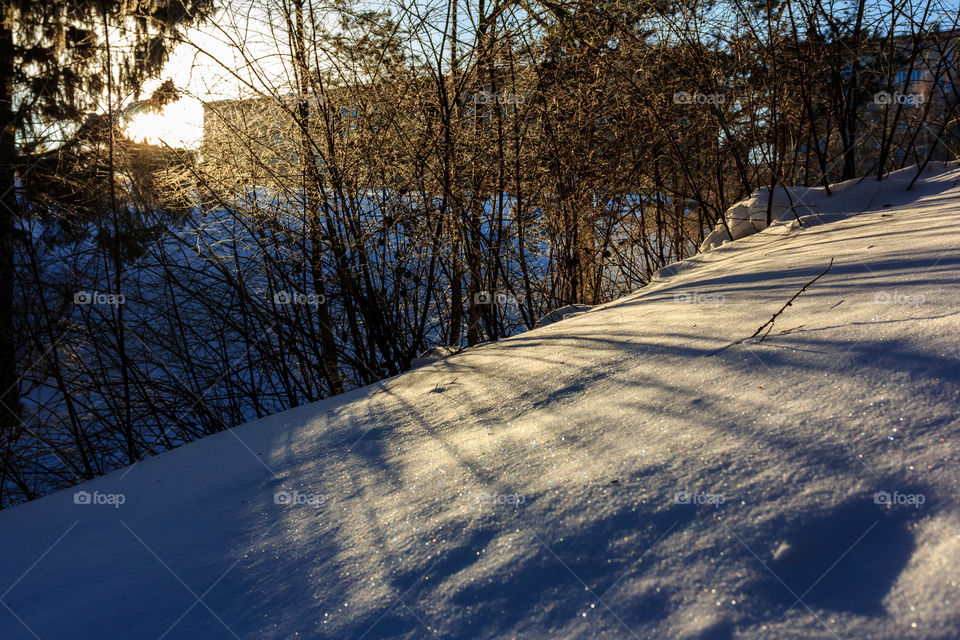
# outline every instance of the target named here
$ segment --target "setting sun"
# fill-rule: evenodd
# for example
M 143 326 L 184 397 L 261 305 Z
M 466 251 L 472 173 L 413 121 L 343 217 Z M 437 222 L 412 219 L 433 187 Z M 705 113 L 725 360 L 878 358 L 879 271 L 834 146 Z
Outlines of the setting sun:
M 178 102 L 166 105 L 160 112 L 141 112 L 132 117 L 127 126 L 127 134 L 133 141 L 159 145 L 165 144 L 172 147 L 196 147 L 202 139 L 203 131 L 202 121 L 203 115 L 201 104 L 196 100 L 184 99 Z

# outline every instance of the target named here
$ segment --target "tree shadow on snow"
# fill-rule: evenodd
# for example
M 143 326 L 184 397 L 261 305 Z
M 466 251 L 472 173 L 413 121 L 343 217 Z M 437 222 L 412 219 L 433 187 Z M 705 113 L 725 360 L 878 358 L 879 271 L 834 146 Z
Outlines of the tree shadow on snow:
M 883 600 L 907 564 L 917 545 L 910 528 L 911 519 L 916 516 L 916 509 L 904 506 L 887 507 L 873 503 L 868 495 L 840 505 L 823 514 L 786 525 L 781 547 L 767 564 L 769 570 L 752 589 L 787 607 L 807 605 L 814 608 L 867 616 L 885 615 Z

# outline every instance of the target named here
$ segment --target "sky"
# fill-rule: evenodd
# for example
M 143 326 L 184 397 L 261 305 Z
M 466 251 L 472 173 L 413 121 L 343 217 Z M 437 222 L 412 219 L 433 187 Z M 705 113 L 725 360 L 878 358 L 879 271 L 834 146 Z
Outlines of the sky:
M 268 0 L 230 0 L 213 19 L 198 27 L 188 30 L 182 43 L 176 48 L 161 75 L 145 83 L 141 89 L 141 97 L 149 94 L 168 78 L 184 93 L 177 103 L 170 104 L 160 113 L 137 115 L 131 123 L 128 131 L 134 139 L 188 148 L 197 148 L 202 140 L 203 116 L 203 101 L 230 99 L 261 93 L 266 87 L 271 91 L 291 84 L 283 60 L 285 31 L 283 16 L 277 15 L 278 7 Z
M 134 117 L 128 128 L 130 135 L 136 140 L 156 144 L 165 143 L 171 147 L 198 148 L 202 140 L 203 130 L 203 101 L 236 96 L 239 90 L 236 82 L 231 82 L 226 76 L 222 65 L 234 59 L 236 50 L 208 29 L 192 29 L 187 36 L 191 42 L 182 44 L 174 51 L 161 76 L 147 81 L 142 88 L 141 95 L 148 95 L 167 79 L 172 79 L 175 85 L 184 92 L 183 98 L 174 103 L 169 104 L 159 113 L 143 113 Z
M 167 79 L 171 79 L 184 96 L 178 101 L 168 105 L 159 113 L 143 113 L 134 117 L 128 132 L 136 139 L 158 144 L 162 141 L 171 146 L 197 148 L 202 140 L 203 118 L 203 102 L 249 95 L 257 86 L 263 86 L 264 82 L 282 82 L 282 67 L 273 33 L 276 33 L 269 17 L 252 11 L 238 11 L 238 4 L 231 9 L 225 9 L 213 20 L 186 33 L 184 42 L 175 49 L 161 75 L 146 82 L 141 88 L 141 97 L 149 94 Z M 240 51 L 244 51 L 249 60 L 240 58 Z

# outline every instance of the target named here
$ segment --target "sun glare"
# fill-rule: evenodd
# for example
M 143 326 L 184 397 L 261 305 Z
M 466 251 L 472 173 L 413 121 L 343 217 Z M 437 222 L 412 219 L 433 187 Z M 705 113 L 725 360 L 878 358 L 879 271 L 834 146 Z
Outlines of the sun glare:
M 127 134 L 132 140 L 151 144 L 193 148 L 197 146 L 202 139 L 202 108 L 197 101 L 188 102 L 186 99 L 166 106 L 159 112 L 143 112 L 134 116 L 127 126 Z

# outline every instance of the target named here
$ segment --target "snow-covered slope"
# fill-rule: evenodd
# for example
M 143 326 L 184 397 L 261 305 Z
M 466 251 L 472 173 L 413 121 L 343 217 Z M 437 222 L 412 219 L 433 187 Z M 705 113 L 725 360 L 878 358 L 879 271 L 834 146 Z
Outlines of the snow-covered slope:
M 624 299 L 529 333 L 457 355 L 376 385 L 233 429 L 69 490 L 0 513 L 0 639 L 289 638 L 891 638 L 960 638 L 960 361 L 960 170 L 953 166 L 924 177 L 910 193 L 902 190 L 910 174 L 895 175 L 880 191 L 873 182 L 844 185 L 804 226 L 778 225 L 664 270 L 651 285 Z M 781 313 L 765 341 L 745 340 L 834 258 L 833 267 Z
M 733 205 L 724 215 L 725 223 L 720 224 L 701 242 L 700 251 L 706 251 L 759 232 L 767 227 L 768 213 L 773 225 L 785 225 L 791 229 L 810 223 L 845 217 L 879 206 L 892 206 L 892 202 L 878 203 L 889 194 L 902 203 L 902 193 L 908 189 L 915 191 L 914 196 L 937 192 L 941 187 L 939 180 L 929 181 L 930 176 L 942 173 L 957 163 L 936 163 L 927 166 L 924 172 L 928 180 L 910 186 L 919 177 L 916 166 L 888 174 L 884 181 L 879 183 L 874 178 L 856 179 L 833 185 L 828 190 L 823 187 L 776 187 L 771 198 L 769 188 L 758 189 L 747 198 Z

